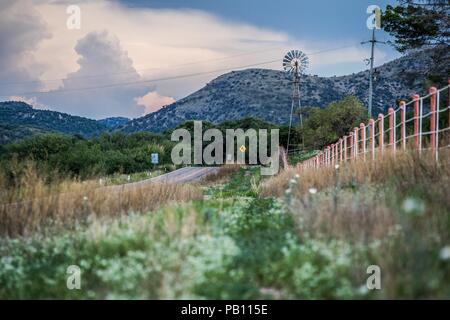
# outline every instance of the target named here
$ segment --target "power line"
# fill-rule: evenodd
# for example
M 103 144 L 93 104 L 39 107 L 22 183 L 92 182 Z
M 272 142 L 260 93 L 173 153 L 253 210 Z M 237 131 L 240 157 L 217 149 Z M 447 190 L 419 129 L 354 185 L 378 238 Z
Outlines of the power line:
M 94 78 L 101 77 L 105 77 L 117 75 L 129 74 L 152 70 L 163 70 L 171 68 L 183 67 L 186 66 L 206 63 L 231 59 L 238 57 L 259 53 L 271 51 L 283 48 L 285 45 L 258 50 L 250 51 L 223 57 L 203 60 L 201 61 L 194 61 L 181 64 L 172 65 L 164 68 L 159 67 L 139 69 L 114 73 L 107 73 L 101 74 L 71 77 L 70 80 L 77 79 Z M 46 79 L 38 80 L 34 80 L 19 82 L 0 82 L 0 86 L 11 85 L 18 85 L 30 83 L 54 82 L 59 81 L 69 80 L 70 79 L 66 77 L 64 78 Z
M 110 73 L 71 77 L 70 80 L 75 79 L 83 79 L 103 77 L 136 73 L 152 70 L 163 70 L 192 65 L 232 59 L 238 57 L 259 53 L 271 51 L 283 48 L 286 46 L 280 46 L 251 51 L 218 58 L 204 60 L 202 61 L 196 61 L 180 64 L 170 66 L 163 68 L 155 68 L 135 69 L 131 71 L 127 71 L 114 73 Z M 0 86 L 17 85 L 36 83 L 54 82 L 68 80 L 70 79 L 66 77 L 64 78 L 46 79 L 38 80 L 34 80 L 19 82 L 0 82 Z M 307 54 L 309 55 L 313 55 L 332 51 L 355 46 L 356 44 L 334 48 L 327 49 Z
M 73 92 L 77 91 L 90 90 L 110 88 L 122 86 L 126 86 L 143 84 L 156 82 L 173 80 L 204 75 L 209 74 L 234 70 L 238 69 L 247 68 L 269 64 L 279 62 L 279 58 L 275 60 L 265 61 L 258 63 L 218 69 L 214 70 L 187 74 L 169 77 L 135 81 L 116 83 L 109 84 L 100 86 L 86 87 L 77 88 L 63 89 L 48 91 L 34 91 L 18 93 L 13 93 L 7 96 L 15 95 L 49 94 L 58 93 Z M 344 46 L 326 49 L 310 53 L 307 55 L 314 55 L 333 51 L 340 50 L 346 48 L 353 47 L 358 44 L 353 44 Z M 8 97 L 4 95 L 3 95 L 3 97 Z
M 142 84 L 163 81 L 173 80 L 203 75 L 220 72 L 228 71 L 243 68 L 247 68 L 262 65 L 271 64 L 269 63 L 279 62 L 279 59 L 253 64 L 233 67 L 213 70 L 209 71 L 194 73 L 187 74 L 170 77 L 161 78 L 136 81 L 118 83 L 105 85 L 101 86 L 87 87 L 78 88 L 64 89 L 49 91 L 33 91 L 20 93 L 16 93 L 13 95 L 25 95 L 36 94 L 59 93 L 76 91 L 89 90 L 111 88 L 121 86 L 125 86 Z

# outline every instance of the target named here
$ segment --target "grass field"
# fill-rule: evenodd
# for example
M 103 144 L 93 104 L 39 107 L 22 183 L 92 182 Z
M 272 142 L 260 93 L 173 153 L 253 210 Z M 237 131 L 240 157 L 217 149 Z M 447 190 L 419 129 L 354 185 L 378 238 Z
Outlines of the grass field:
M 25 235 L 15 234 L 8 237 L 4 234 L 0 241 L 0 298 L 153 298 L 249 299 L 394 298 L 450 298 L 450 203 L 447 198 L 450 175 L 448 155 L 442 156 L 442 164 L 437 166 L 425 156 L 409 153 L 398 155 L 395 159 L 387 156 L 383 162 L 376 164 L 368 162 L 349 163 L 338 168 L 302 171 L 292 168 L 273 178 L 261 178 L 258 167 L 228 168 L 200 186 L 187 186 L 183 197 L 165 199 L 150 207 L 124 207 L 103 215 L 100 204 L 93 213 L 74 217 L 70 224 L 60 224 L 44 232 L 42 228 L 31 228 Z M 381 266 L 382 290 L 368 290 L 366 284 L 368 276 L 366 269 L 371 265 Z M 81 290 L 68 290 L 66 286 L 67 268 L 72 264 L 81 268 Z M 138 197 L 130 202 L 143 200 Z

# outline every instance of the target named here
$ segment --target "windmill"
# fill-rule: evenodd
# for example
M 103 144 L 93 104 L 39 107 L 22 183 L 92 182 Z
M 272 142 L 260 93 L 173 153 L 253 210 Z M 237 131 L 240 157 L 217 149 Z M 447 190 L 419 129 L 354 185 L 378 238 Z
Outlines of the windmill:
M 305 53 L 299 50 L 291 50 L 284 56 L 283 61 L 283 67 L 286 72 L 293 77 L 293 88 L 291 110 L 290 112 L 289 129 L 287 145 L 287 152 L 289 152 L 290 135 L 292 124 L 292 120 L 294 111 L 300 111 L 300 82 L 300 75 L 303 74 L 309 65 L 309 60 Z M 302 116 L 301 111 L 300 114 L 300 125 L 302 125 Z

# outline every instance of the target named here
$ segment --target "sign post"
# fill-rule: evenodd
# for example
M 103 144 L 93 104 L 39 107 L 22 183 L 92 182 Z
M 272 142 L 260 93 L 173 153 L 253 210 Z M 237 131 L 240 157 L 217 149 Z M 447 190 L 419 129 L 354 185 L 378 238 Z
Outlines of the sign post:
M 152 153 L 151 156 L 151 162 L 153 166 L 154 169 L 155 165 L 159 163 L 159 157 L 158 153 Z

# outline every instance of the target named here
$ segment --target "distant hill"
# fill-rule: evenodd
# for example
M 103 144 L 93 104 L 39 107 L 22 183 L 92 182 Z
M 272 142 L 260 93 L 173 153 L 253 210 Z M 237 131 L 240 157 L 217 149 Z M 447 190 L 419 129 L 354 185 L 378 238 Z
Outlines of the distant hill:
M 213 80 L 200 90 L 174 103 L 146 116 L 129 121 L 119 129 L 125 132 L 150 131 L 159 132 L 172 128 L 188 120 L 201 120 L 217 123 L 227 120 L 234 120 L 249 116 L 259 118 L 272 123 L 286 124 L 289 119 L 292 87 L 290 78 L 282 71 L 263 69 L 248 69 L 241 71 L 234 71 L 220 76 Z M 374 87 L 374 104 L 373 111 L 374 115 L 385 111 L 387 107 L 395 104 L 397 99 L 408 98 L 415 92 L 423 93 L 427 76 L 437 70 L 441 73 L 441 78 L 449 75 L 450 55 L 448 48 L 440 51 L 440 65 L 434 63 L 435 49 L 416 52 L 385 64 L 377 68 L 378 77 Z M 368 98 L 368 70 L 354 74 L 337 77 L 321 77 L 310 75 L 303 76 L 301 82 L 301 104 L 305 106 L 316 106 L 323 107 L 348 95 L 357 96 L 366 106 Z
M 113 129 L 117 127 L 122 126 L 129 121 L 131 120 L 125 117 L 109 117 L 111 118 L 107 118 L 99 120 L 98 121 L 99 123 L 109 128 L 109 129 Z
M 263 69 L 249 69 L 241 71 L 234 71 L 217 77 L 200 90 L 178 101 L 155 112 L 133 120 L 121 117 L 106 118 L 98 121 L 53 111 L 35 109 L 23 102 L 0 102 L 0 144 L 5 144 L 29 136 L 49 132 L 58 132 L 68 134 L 78 134 L 88 137 L 104 132 L 119 131 L 128 133 L 144 131 L 161 132 L 172 129 L 190 120 L 201 120 L 216 124 L 229 120 L 238 120 L 247 117 L 257 118 L 273 124 L 286 124 L 289 120 L 292 86 L 290 78 L 282 71 Z M 450 50 L 446 47 L 415 52 L 385 64 L 377 68 L 378 76 L 374 86 L 374 115 L 395 104 L 397 99 L 407 99 L 414 93 L 424 93 L 426 87 L 435 82 L 447 82 L 447 78 L 450 73 Z M 314 106 L 323 107 L 348 95 L 356 96 L 367 106 L 368 84 L 368 71 L 363 71 L 355 74 L 337 77 L 321 77 L 310 75 L 303 76 L 301 82 L 301 105 L 306 106 Z
M 6 102 L 0 102 L 0 144 L 4 144 L 12 142 L 25 137 L 37 134 L 49 132 L 58 132 L 68 134 L 79 134 L 88 137 L 99 134 L 108 130 L 108 127 L 94 120 L 53 111 L 35 109 L 23 102 L 8 101 Z

